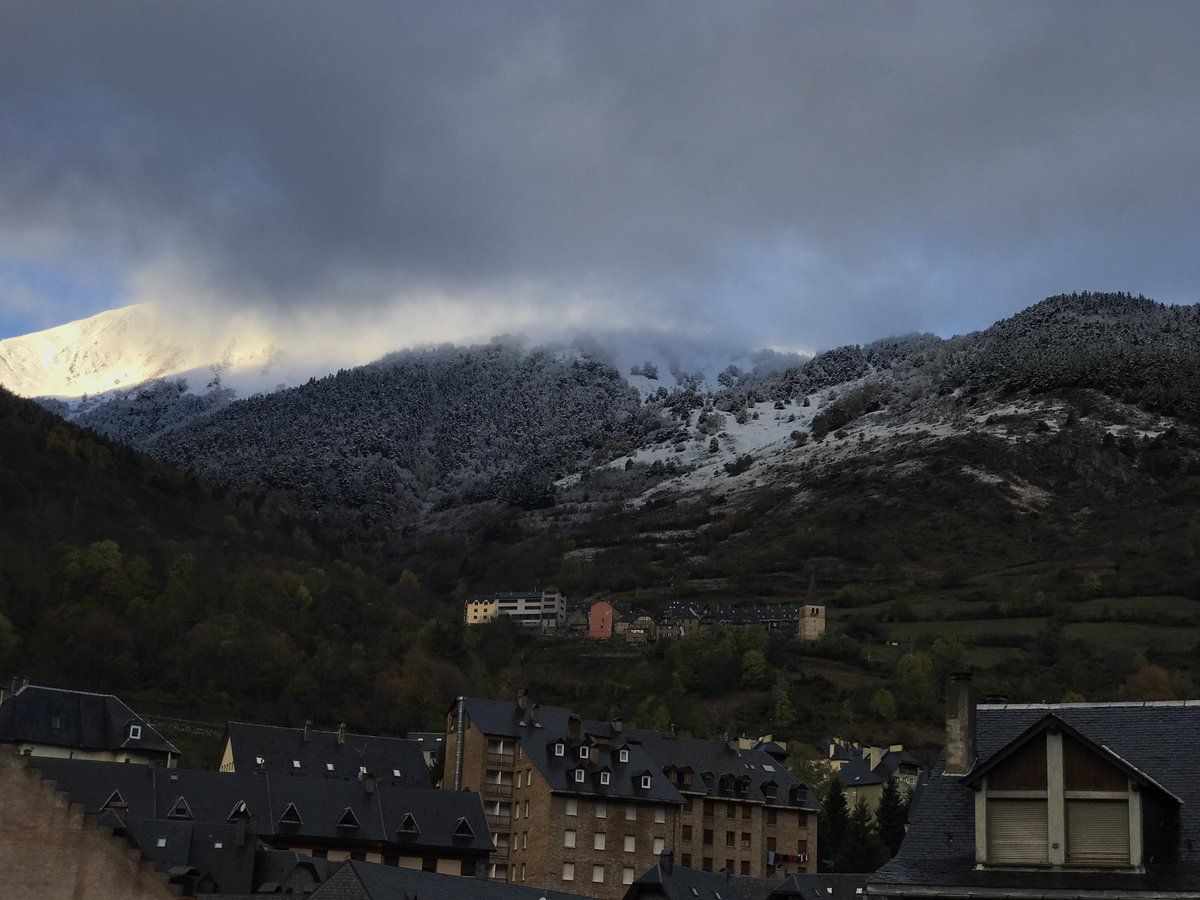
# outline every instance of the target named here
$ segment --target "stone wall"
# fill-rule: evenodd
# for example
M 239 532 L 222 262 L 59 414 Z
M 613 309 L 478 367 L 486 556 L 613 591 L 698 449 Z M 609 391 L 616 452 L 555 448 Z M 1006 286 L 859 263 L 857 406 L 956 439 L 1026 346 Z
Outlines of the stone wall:
M 5 897 L 51 900 L 162 900 L 178 896 L 167 885 L 165 877 L 123 840 L 96 826 L 93 817 L 85 817 L 79 804 L 72 804 L 28 765 L 27 760 L 6 750 L 0 752 L 0 879 Z

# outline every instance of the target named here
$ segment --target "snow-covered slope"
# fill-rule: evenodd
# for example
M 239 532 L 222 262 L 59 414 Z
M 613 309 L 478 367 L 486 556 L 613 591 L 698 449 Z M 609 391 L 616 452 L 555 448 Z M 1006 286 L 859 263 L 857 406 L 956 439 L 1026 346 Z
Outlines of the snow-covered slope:
M 143 304 L 112 310 L 54 328 L 0 341 L 0 383 L 16 394 L 29 397 L 42 396 L 77 397 L 127 388 L 158 378 L 198 370 L 228 373 L 246 371 L 269 377 L 269 370 L 279 365 L 279 355 L 267 335 L 226 328 L 215 334 L 208 329 L 195 328 L 153 305 Z

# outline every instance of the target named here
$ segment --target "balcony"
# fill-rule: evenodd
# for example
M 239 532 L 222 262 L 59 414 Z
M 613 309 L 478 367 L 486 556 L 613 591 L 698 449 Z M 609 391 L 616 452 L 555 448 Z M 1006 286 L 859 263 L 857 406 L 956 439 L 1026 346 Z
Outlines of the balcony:
M 512 768 L 515 760 L 515 754 L 511 753 L 497 753 L 489 751 L 487 754 L 487 764 L 492 767 L 503 768 Z
M 507 843 L 503 845 L 494 846 L 491 851 L 491 858 L 493 861 L 506 860 L 510 857 L 510 847 Z
M 482 792 L 485 797 L 492 798 L 508 799 L 512 797 L 513 790 L 513 786 L 509 783 L 484 782 L 482 786 Z
M 497 814 L 487 813 L 485 816 L 489 829 L 507 831 L 511 830 L 512 816 L 508 814 Z

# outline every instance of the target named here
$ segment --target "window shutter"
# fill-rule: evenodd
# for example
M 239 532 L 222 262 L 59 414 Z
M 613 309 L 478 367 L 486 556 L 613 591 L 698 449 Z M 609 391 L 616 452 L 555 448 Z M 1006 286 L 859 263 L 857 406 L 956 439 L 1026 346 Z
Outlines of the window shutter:
M 1067 831 L 1067 862 L 1072 865 L 1089 866 L 1128 866 L 1130 860 L 1129 837 L 1129 813 L 1127 801 L 1087 800 L 1066 800 Z
M 987 801 L 987 822 L 988 862 L 992 864 L 1048 864 L 1048 832 L 1047 801 L 1037 799 L 1027 800 L 995 799 L 989 797 Z

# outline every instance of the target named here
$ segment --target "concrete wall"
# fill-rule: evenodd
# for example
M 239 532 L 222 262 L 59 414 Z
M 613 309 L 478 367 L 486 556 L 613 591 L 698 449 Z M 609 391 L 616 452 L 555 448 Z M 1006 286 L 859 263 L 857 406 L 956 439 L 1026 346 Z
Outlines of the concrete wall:
M 91 817 L 85 817 L 79 804 L 72 805 L 21 758 L 6 750 L 0 752 L 0 874 L 2 892 L 6 897 L 45 900 L 159 900 L 178 896 L 167 885 L 165 878 L 124 841 L 97 827 Z

